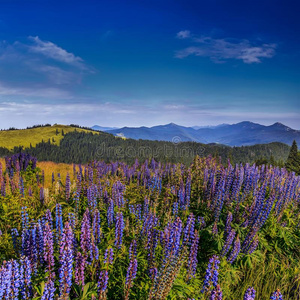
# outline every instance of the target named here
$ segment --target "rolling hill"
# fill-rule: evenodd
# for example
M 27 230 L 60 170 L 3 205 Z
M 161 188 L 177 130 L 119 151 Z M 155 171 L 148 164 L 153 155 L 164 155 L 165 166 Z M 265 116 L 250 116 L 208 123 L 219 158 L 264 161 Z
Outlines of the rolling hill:
M 55 124 L 51 126 L 44 126 L 32 128 L 24 129 L 4 130 L 0 131 L 0 147 L 6 148 L 11 150 L 15 147 L 21 146 L 25 148 L 30 146 L 30 144 L 33 148 L 37 144 L 43 141 L 46 142 L 50 140 L 50 143 L 57 145 L 59 145 L 65 134 L 75 131 L 82 132 L 92 132 L 97 133 L 97 132 L 85 129 L 72 126 L 62 125 Z
M 140 127 L 136 128 L 130 127 L 125 127 L 118 129 L 114 129 L 102 130 L 117 136 L 122 136 L 127 138 L 166 141 L 183 141 L 192 141 L 206 144 L 215 143 L 231 146 L 246 146 L 258 144 L 263 144 L 275 142 L 279 142 L 291 145 L 294 139 L 300 145 L 300 131 L 291 128 L 280 123 L 274 123 L 273 125 L 267 126 L 245 121 L 235 124 L 223 124 L 218 126 L 206 127 L 185 127 L 173 123 L 151 127 Z M 96 129 L 96 126 L 92 127 Z

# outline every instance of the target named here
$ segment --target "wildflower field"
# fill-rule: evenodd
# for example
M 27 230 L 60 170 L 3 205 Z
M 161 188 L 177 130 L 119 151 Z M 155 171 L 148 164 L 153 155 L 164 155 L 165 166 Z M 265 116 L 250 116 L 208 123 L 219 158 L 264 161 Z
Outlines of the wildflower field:
M 23 153 L 8 157 L 0 162 L 0 261 L 0 299 L 132 299 L 151 300 L 174 299 L 233 300 L 300 299 L 300 177 L 283 169 L 270 166 L 240 165 L 222 165 L 219 160 L 211 157 L 204 158 L 196 157 L 191 165 L 161 163 L 153 160 L 126 165 L 122 162 L 105 163 L 97 160 L 85 165 L 59 165 L 52 163 L 38 163 L 34 157 Z

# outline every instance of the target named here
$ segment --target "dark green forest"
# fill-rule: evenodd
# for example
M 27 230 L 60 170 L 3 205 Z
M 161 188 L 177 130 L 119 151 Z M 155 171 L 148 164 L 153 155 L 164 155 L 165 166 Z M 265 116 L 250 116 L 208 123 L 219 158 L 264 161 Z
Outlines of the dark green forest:
M 16 147 L 11 152 L 5 148 L 0 148 L 0 157 L 14 153 L 25 152 L 37 157 L 39 161 L 49 161 L 69 163 L 85 163 L 94 160 L 104 160 L 105 162 L 121 160 L 130 164 L 134 162 L 136 158 L 142 161 L 153 158 L 163 163 L 166 162 L 190 164 L 195 156 L 205 157 L 211 155 L 214 157 L 220 157 L 223 163 L 227 163 L 228 159 L 232 163 L 243 163 L 270 164 L 278 166 L 283 166 L 288 157 L 290 150 L 288 145 L 281 143 L 260 144 L 252 146 L 233 147 L 217 144 L 202 144 L 194 142 L 183 142 L 176 144 L 170 142 L 126 139 L 119 138 L 107 133 L 103 133 L 100 135 L 95 135 L 91 133 L 74 132 L 66 133 L 59 146 L 51 144 L 50 140 L 41 142 L 34 147 L 24 148 Z

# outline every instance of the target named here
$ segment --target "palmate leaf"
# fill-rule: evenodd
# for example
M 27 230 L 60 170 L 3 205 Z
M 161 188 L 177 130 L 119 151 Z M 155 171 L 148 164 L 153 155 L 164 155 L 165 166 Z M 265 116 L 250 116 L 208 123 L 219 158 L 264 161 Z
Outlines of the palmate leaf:
M 83 288 L 81 287 L 83 286 L 74 284 L 73 287 L 74 290 L 77 296 L 77 297 L 73 299 L 79 300 L 84 300 L 91 299 L 89 298 L 93 295 L 96 296 L 97 294 L 97 289 L 96 284 L 92 282 L 89 282 L 85 284 Z
M 43 280 L 40 284 L 40 285 L 34 287 L 35 293 L 34 293 L 35 295 L 33 299 L 34 300 L 40 300 L 43 295 L 45 287 L 45 283 Z

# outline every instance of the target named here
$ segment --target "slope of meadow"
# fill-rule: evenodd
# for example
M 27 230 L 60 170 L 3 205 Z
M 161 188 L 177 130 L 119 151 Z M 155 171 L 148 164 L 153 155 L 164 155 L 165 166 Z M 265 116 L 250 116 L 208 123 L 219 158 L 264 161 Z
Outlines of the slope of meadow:
M 47 142 L 50 138 L 50 143 L 58 145 L 63 138 L 63 132 L 64 134 L 75 131 L 82 132 L 94 132 L 89 130 L 64 125 L 57 124 L 52 126 L 46 126 L 34 128 L 26 129 L 10 130 L 6 130 L 0 131 L 0 147 L 7 148 L 11 150 L 15 147 L 23 146 L 24 147 L 30 147 L 30 145 L 34 147 L 38 143 L 43 141 Z M 95 132 L 96 135 L 100 133 Z

